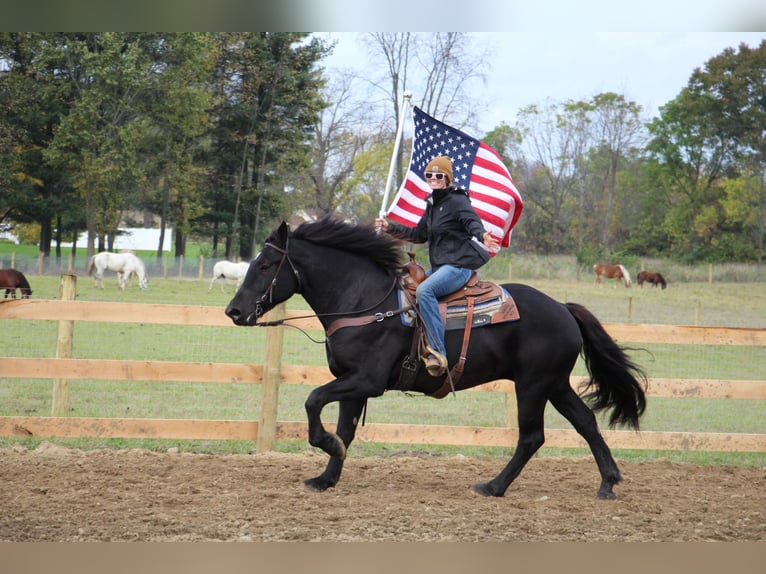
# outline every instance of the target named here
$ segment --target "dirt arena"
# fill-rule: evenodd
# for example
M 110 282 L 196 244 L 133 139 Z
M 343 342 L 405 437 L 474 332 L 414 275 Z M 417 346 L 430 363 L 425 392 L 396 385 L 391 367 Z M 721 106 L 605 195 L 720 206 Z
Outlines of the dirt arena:
M 310 492 L 301 485 L 304 478 L 315 476 L 324 468 L 326 456 L 319 454 L 206 455 L 150 452 L 145 450 L 69 450 L 45 442 L 32 451 L 19 446 L 0 450 L 0 541 L 83 541 L 453 541 L 766 541 L 766 470 L 753 468 L 703 467 L 665 462 L 618 462 L 625 480 L 615 488 L 619 500 L 605 502 L 594 497 L 600 480 L 592 458 L 534 458 L 502 498 L 484 498 L 471 493 L 469 485 L 492 478 L 504 464 L 502 460 L 458 457 L 406 456 L 349 459 L 338 487 L 323 493 Z

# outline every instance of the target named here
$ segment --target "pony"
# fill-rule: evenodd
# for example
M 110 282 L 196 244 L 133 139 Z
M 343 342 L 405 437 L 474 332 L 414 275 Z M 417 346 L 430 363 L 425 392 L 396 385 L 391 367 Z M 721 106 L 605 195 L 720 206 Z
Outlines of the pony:
M 329 455 L 327 466 L 320 475 L 303 481 L 308 490 L 321 492 L 338 484 L 346 455 L 369 399 L 390 390 L 404 390 L 441 398 L 447 379 L 430 377 L 419 360 L 409 361 L 415 330 L 403 320 L 407 306 L 401 303 L 402 290 L 396 287 L 401 275 L 402 242 L 387 234 L 378 234 L 372 225 L 354 225 L 327 216 L 318 221 L 304 223 L 292 231 L 284 221 L 273 230 L 250 265 L 244 280 L 224 311 L 236 326 L 275 326 L 290 320 L 260 321 L 266 312 L 295 294 L 301 294 L 325 329 L 325 351 L 333 380 L 311 390 L 305 402 L 308 424 L 308 443 Z M 492 480 L 472 485 L 473 492 L 485 496 L 501 497 L 544 441 L 544 409 L 549 401 L 588 443 L 602 477 L 596 496 L 602 499 L 617 498 L 612 488 L 623 478 L 600 432 L 594 411 L 610 411 L 609 426 L 627 426 L 637 430 L 646 405 L 645 391 L 646 377 L 641 367 L 632 361 L 625 350 L 610 337 L 596 317 L 581 304 L 559 302 L 529 285 L 510 283 L 501 285 L 514 300 L 521 319 L 472 328 L 461 375 L 452 390 L 457 392 L 498 379 L 515 380 L 519 436 L 511 461 Z M 570 386 L 570 374 L 581 352 L 591 378 L 584 382 L 583 397 Z M 450 366 L 461 360 L 462 328 L 446 332 L 446 347 Z M 324 406 L 338 401 L 338 417 L 334 433 L 325 428 L 321 417 Z M 406 388 L 401 388 L 400 377 L 408 370 L 413 372 Z
M 94 287 L 104 289 L 103 275 L 105 270 L 113 271 L 117 273 L 119 289 L 124 290 L 133 272 L 137 275 L 139 282 L 139 288 L 144 291 L 148 286 L 148 280 L 144 263 L 141 259 L 131 252 L 122 252 L 118 253 L 108 252 L 100 252 L 90 258 L 87 267 L 88 275 L 94 275 Z M 95 268 L 95 275 L 93 272 Z
M 5 289 L 4 298 L 16 298 L 16 291 L 19 290 L 22 298 L 30 298 L 32 293 L 30 285 L 23 273 L 15 269 L 10 268 L 8 269 L 0 269 L 0 289 Z
M 650 283 L 654 287 L 661 284 L 661 288 L 664 289 L 667 287 L 667 283 L 664 277 L 658 272 L 640 271 L 637 275 L 637 281 L 639 286 L 643 287 L 644 282 Z
M 249 262 L 243 262 L 235 263 L 227 260 L 223 260 L 216 263 L 213 268 L 213 276 L 209 286 L 208 293 L 211 290 L 215 282 L 220 279 L 220 288 L 223 293 L 226 280 L 236 280 L 236 285 L 235 289 L 238 289 L 243 281 L 249 265 Z
M 602 277 L 611 279 L 615 279 L 615 289 L 620 280 L 623 280 L 626 288 L 631 287 L 631 280 L 629 272 L 624 266 L 619 264 L 615 265 L 607 264 L 595 264 L 592 269 L 596 275 L 595 283 L 600 286 Z

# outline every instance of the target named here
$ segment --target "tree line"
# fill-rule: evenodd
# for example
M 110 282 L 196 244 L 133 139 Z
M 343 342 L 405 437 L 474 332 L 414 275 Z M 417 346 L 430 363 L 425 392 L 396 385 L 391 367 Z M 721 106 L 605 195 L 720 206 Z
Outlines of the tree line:
M 414 103 L 433 116 L 471 133 L 476 111 L 468 105 L 472 82 L 480 80 L 490 59 L 462 33 L 371 33 L 358 39 L 376 72 L 363 76 L 325 69 L 322 62 L 333 50 L 332 42 L 304 33 L 12 33 L 0 33 L 0 225 L 29 226 L 42 254 L 60 256 L 60 245 L 88 231 L 88 254 L 112 247 L 119 226 L 159 225 L 163 233 L 172 228 L 175 256 L 182 256 L 190 236 L 207 243 L 212 256 L 249 259 L 276 223 L 295 216 L 331 214 L 370 223 L 380 209 L 405 89 L 421 95 Z M 757 47 L 730 47 L 690 72 L 688 84 L 652 118 L 646 118 L 640 105 L 610 91 L 582 101 L 550 101 L 533 103 L 480 138 L 502 154 L 525 200 L 525 210 L 514 234 L 513 251 L 575 254 L 586 260 L 611 253 L 671 257 L 685 261 L 762 261 L 766 231 L 766 40 Z M 403 177 L 410 149 L 405 140 L 395 161 L 395 184 Z

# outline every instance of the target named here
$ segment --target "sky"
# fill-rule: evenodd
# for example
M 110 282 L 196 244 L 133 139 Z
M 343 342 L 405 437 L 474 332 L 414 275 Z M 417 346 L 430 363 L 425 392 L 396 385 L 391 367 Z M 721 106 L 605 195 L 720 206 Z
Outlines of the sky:
M 486 86 L 476 85 L 475 94 L 469 94 L 484 102 L 479 115 L 478 137 L 504 122 L 511 124 L 520 109 L 531 104 L 544 104 L 548 99 L 555 102 L 587 99 L 599 93 L 616 92 L 641 105 L 648 118 L 658 116 L 660 107 L 677 96 L 695 69 L 730 46 L 736 50 L 743 41 L 753 49 L 766 39 L 766 32 L 596 32 L 574 26 L 577 32 L 487 32 L 471 33 L 479 44 L 491 46 L 496 56 L 489 62 Z M 360 33 L 330 33 L 323 36 L 338 41 L 334 53 L 322 63 L 329 68 L 343 68 L 369 72 L 369 62 L 359 40 Z

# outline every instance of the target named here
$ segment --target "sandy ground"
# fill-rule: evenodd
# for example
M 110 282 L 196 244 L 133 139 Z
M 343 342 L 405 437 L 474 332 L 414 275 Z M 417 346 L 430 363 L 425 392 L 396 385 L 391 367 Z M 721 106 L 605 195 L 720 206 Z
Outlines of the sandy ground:
M 32 451 L 21 447 L 0 450 L 0 541 L 86 541 L 450 541 L 455 542 L 538 541 L 766 541 L 766 469 L 682 465 L 663 461 L 644 463 L 618 461 L 625 480 L 615 488 L 618 501 L 597 500 L 595 494 L 600 480 L 592 458 L 534 458 L 502 498 L 483 498 L 472 493 L 469 485 L 493 478 L 505 461 L 460 457 L 409 457 L 349 458 L 339 485 L 321 494 L 306 490 L 301 480 L 321 473 L 327 458 L 321 454 L 214 455 L 152 452 L 144 450 L 72 450 L 45 443 Z

